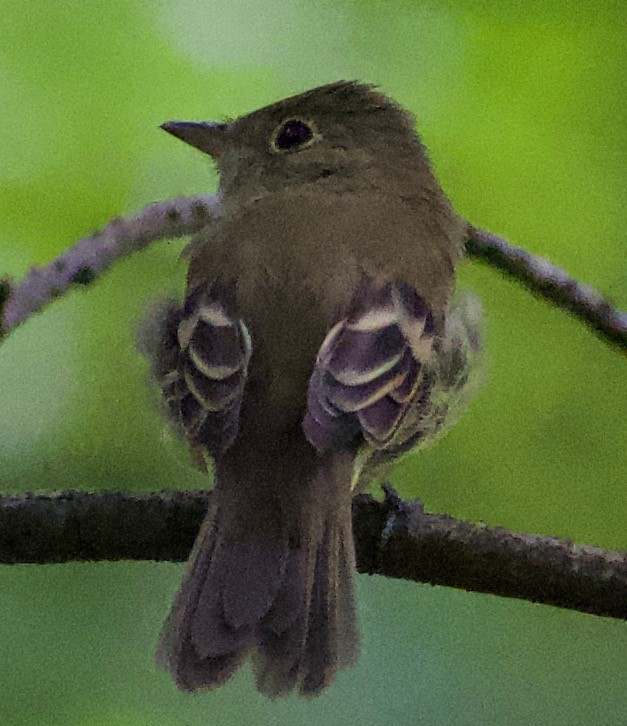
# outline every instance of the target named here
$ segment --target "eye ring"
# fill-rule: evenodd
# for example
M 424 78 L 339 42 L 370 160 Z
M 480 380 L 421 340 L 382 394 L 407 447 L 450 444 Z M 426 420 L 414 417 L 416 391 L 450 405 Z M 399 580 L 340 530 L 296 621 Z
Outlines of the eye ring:
M 299 151 L 309 147 L 319 139 L 320 135 L 314 122 L 297 117 L 288 117 L 281 122 L 275 129 L 270 140 L 270 148 L 273 153 L 289 153 Z

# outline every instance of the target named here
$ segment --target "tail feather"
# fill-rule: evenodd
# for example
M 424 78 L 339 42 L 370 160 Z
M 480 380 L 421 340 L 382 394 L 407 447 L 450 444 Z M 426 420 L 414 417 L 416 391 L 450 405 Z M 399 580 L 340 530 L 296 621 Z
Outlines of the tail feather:
M 228 555 L 223 556 L 224 568 L 227 573 L 239 569 L 239 577 L 229 578 L 224 588 L 224 607 L 228 624 L 234 628 L 253 625 L 266 615 L 275 599 L 284 577 L 288 556 L 288 544 L 286 540 L 272 543 L 238 542 L 230 546 Z
M 297 619 L 306 613 L 306 601 L 302 596 L 305 591 L 307 566 L 306 556 L 307 552 L 301 548 L 290 551 L 282 584 L 270 609 L 262 624 L 263 632 L 267 633 L 269 642 L 271 633 L 281 639 L 289 631 L 291 631 Z
M 306 514 L 298 532 L 272 528 L 273 538 L 246 537 L 249 532 L 231 510 L 223 511 L 220 505 L 220 479 L 214 495 L 213 515 L 209 516 L 198 539 L 182 586 L 163 631 L 157 662 L 173 674 L 182 690 L 212 689 L 224 683 L 240 666 L 249 654 L 253 656 L 253 665 L 258 689 L 270 697 L 286 695 L 295 690 L 305 697 L 317 696 L 330 685 L 339 669 L 355 663 L 358 645 L 353 578 L 354 554 L 350 510 L 350 495 L 329 498 L 320 490 L 333 486 L 331 471 L 325 471 L 322 481 L 312 476 L 311 487 L 322 484 L 310 505 L 303 508 Z M 259 516 L 263 519 L 264 504 L 259 503 Z M 348 476 L 345 485 L 348 493 L 350 484 Z
M 188 638 L 183 642 L 179 655 L 179 662 L 174 676 L 177 684 L 181 690 L 191 692 L 202 690 L 212 690 L 226 683 L 241 667 L 245 659 L 245 651 L 238 651 L 221 656 L 203 658 L 199 658 Z
M 270 612 L 261 624 L 259 648 L 253 657 L 253 669 L 258 690 L 271 698 L 286 695 L 295 689 L 298 681 L 301 661 L 308 630 L 308 617 L 313 580 L 308 574 L 311 569 L 311 551 L 304 547 L 291 551 L 284 581 Z
M 304 574 L 299 581 L 296 577 L 285 582 L 268 616 L 262 624 L 259 649 L 254 661 L 257 686 L 260 691 L 271 697 L 286 694 L 298 687 L 301 696 L 310 697 L 320 695 L 332 682 L 337 672 L 354 664 L 358 658 L 359 642 L 354 594 L 354 551 L 350 515 L 345 513 L 343 519 L 333 517 L 327 520 L 322 536 L 303 556 L 300 552 L 291 555 L 292 570 L 296 571 L 298 562 Z M 292 607 L 299 597 L 301 602 L 297 608 Z M 285 617 L 292 610 L 292 619 Z
M 340 549 L 337 597 L 338 597 L 337 611 L 339 616 L 338 635 L 339 650 L 338 657 L 338 669 L 345 669 L 353 667 L 359 659 L 360 643 L 354 581 L 356 568 L 355 551 L 352 534 L 352 523 L 350 537 L 340 537 Z
M 224 588 L 229 581 L 226 576 L 225 561 L 230 562 L 231 558 L 223 552 L 216 556 L 218 549 L 216 548 L 206 578 L 199 595 L 189 627 L 190 641 L 200 659 L 224 656 L 247 648 L 253 636 L 253 624 L 232 625 L 229 621 L 223 599 Z
M 248 638 L 242 638 L 210 656 L 199 653 L 192 636 L 193 627 L 200 620 L 196 616 L 201 590 L 204 580 L 202 573 L 211 569 L 216 548 L 215 505 L 208 514 L 195 543 L 181 587 L 176 597 L 170 613 L 162 629 L 156 658 L 158 666 L 171 673 L 180 690 L 188 691 L 215 688 L 223 684 L 237 671 L 244 661 L 248 644 Z M 224 621 L 219 615 L 217 604 L 213 605 L 209 614 L 200 621 L 219 624 Z M 216 638 L 215 645 L 224 642 L 225 629 L 221 638 Z
M 312 596 L 309 611 L 307 638 L 301 666 L 302 681 L 300 685 L 300 694 L 306 696 L 314 696 L 323 692 L 333 680 L 338 667 L 338 636 L 337 587 L 339 544 L 338 531 L 328 528 L 317 552 Z

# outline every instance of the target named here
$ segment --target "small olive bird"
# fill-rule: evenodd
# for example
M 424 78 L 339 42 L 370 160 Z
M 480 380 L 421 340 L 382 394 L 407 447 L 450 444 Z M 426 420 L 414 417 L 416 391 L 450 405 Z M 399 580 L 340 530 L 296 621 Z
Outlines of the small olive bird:
M 185 692 L 223 685 L 250 655 L 258 689 L 272 698 L 296 690 L 308 698 L 324 692 L 339 670 L 357 662 L 359 645 L 354 589 L 355 558 L 351 514 L 351 496 L 385 474 L 398 457 L 435 439 L 457 417 L 475 389 L 480 355 L 480 307 L 469 297 L 454 305 L 455 266 L 468 235 L 469 225 L 455 213 L 434 176 L 410 114 L 370 85 L 342 81 L 318 87 L 225 123 L 170 121 L 161 128 L 210 156 L 217 162 L 223 214 L 198 233 L 183 253 L 189 264 L 185 302 L 165 305 L 141 345 L 161 389 L 164 408 L 173 427 L 185 437 L 197 464 L 206 470 L 209 456 L 214 462 L 215 486 L 208 515 L 197 538 L 181 587 L 162 633 L 157 661 Z

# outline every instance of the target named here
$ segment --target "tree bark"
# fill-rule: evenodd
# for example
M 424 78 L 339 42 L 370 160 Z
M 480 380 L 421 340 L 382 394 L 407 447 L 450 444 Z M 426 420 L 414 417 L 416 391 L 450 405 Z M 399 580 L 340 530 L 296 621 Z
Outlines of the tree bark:
M 513 533 L 504 529 L 461 521 L 446 515 L 425 513 L 421 503 L 402 501 L 390 487 L 386 487 L 386 500 L 381 502 L 365 494 L 354 499 L 353 516 L 358 571 L 527 600 L 604 616 L 627 619 L 627 554 L 542 536 Z M 206 492 L 178 492 L 138 495 L 116 492 L 89 493 L 73 491 L 47 496 L 30 494 L 0 497 L 0 563 L 59 563 L 76 561 L 133 560 L 181 561 L 186 560 L 212 494 Z

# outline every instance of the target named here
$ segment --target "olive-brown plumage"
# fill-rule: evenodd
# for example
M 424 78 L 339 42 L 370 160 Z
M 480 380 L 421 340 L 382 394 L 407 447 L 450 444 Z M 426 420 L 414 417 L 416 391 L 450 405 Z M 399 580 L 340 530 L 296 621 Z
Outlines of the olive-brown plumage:
M 153 366 L 170 420 L 186 436 L 198 462 L 213 456 L 216 484 L 210 512 L 195 545 L 185 577 L 162 636 L 159 659 L 183 690 L 217 687 L 251 654 L 259 689 L 272 697 L 297 689 L 304 696 L 318 695 L 332 682 L 337 671 L 354 663 L 359 655 L 353 583 L 354 553 L 351 526 L 351 496 L 401 454 L 432 439 L 468 395 L 478 350 L 476 318 L 451 309 L 455 262 L 462 250 L 468 226 L 455 213 L 433 175 L 409 114 L 370 86 L 341 82 L 314 89 L 224 124 L 167 123 L 163 128 L 214 157 L 218 165 L 224 214 L 196 236 L 185 252 L 189 265 L 185 303 L 163 313 L 153 349 Z

